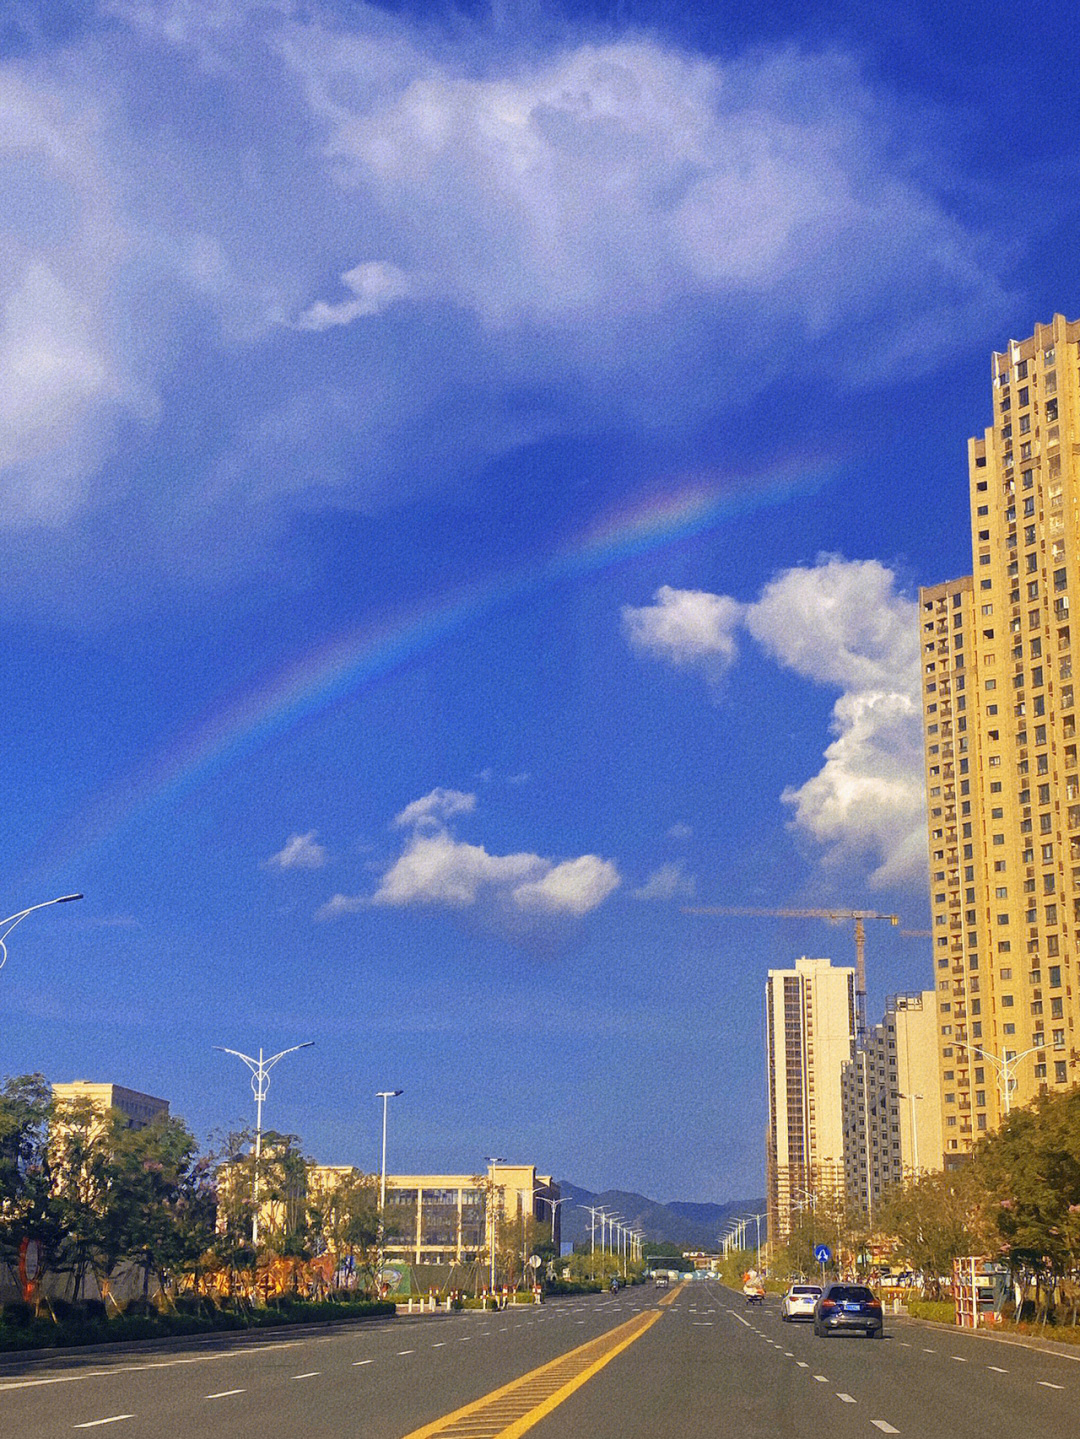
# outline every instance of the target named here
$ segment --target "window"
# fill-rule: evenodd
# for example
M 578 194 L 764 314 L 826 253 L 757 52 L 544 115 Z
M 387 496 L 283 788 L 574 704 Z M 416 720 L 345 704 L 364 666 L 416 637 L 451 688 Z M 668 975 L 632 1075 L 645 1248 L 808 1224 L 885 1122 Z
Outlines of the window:
M 1002 995 L 1001 1002 L 1003 1007 L 1014 1007 L 1014 996 L 1008 994 Z
M 1067 1083 L 1067 1065 L 1065 1061 L 1056 1061 L 1054 1065 L 1055 1075 L 1055 1083 Z

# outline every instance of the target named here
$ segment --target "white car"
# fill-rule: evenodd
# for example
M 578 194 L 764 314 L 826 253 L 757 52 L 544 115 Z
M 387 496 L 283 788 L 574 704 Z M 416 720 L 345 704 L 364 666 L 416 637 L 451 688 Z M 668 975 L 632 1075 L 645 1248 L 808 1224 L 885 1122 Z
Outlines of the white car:
M 783 1322 L 789 1322 L 798 1318 L 813 1320 L 816 1301 L 822 1294 L 821 1286 L 806 1284 L 793 1284 L 782 1299 L 781 1315 Z

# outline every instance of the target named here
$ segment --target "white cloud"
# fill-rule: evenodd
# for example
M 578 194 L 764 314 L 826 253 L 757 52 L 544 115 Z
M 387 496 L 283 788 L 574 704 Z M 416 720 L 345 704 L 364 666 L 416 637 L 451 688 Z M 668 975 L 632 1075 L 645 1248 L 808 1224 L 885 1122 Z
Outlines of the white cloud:
M 559 918 L 580 919 L 601 905 L 622 882 L 615 864 L 591 854 L 560 861 L 528 852 L 493 854 L 483 846 L 458 840 L 447 828 L 448 821 L 475 809 L 475 796 L 440 787 L 406 807 L 393 821 L 394 827 L 413 830 L 401 854 L 384 871 L 371 896 L 334 895 L 319 911 L 317 918 L 328 919 L 369 907 L 439 906 L 464 915 L 517 939 L 527 940 L 541 922 Z
M 333 304 L 320 300 L 304 311 L 298 322 L 299 328 L 317 331 L 348 324 L 359 318 L 378 315 L 394 303 L 412 294 L 415 286 L 400 268 L 383 262 L 366 262 L 344 273 L 341 278 L 346 287 L 353 293 L 353 299 Z
M 475 794 L 437 787 L 426 795 L 410 803 L 392 821 L 393 826 L 399 828 L 421 828 L 440 827 L 456 816 L 474 812 L 476 805 Z
M 328 857 L 325 848 L 316 841 L 317 831 L 312 830 L 306 833 L 290 835 L 283 849 L 264 862 L 266 867 L 285 869 L 318 869 L 325 866 Z
M 692 897 L 696 890 L 695 880 L 684 873 L 684 865 L 680 862 L 666 862 L 653 871 L 643 885 L 632 891 L 633 897 L 645 901 L 665 901 L 680 897 Z
M 822 770 L 801 785 L 788 785 L 780 798 L 792 809 L 792 827 L 822 848 L 827 865 L 870 862 L 869 882 L 874 886 L 920 881 L 925 877 L 926 849 L 917 605 L 897 591 L 895 574 L 877 561 L 849 561 L 830 555 L 813 566 L 788 569 L 768 584 L 757 601 L 742 607 L 722 596 L 664 589 L 657 592 L 658 605 L 629 612 L 628 640 L 636 649 L 684 668 L 708 662 L 718 650 L 733 660 L 736 650 L 734 631 L 739 624 L 780 664 L 814 683 L 840 689 L 830 722 L 834 738 L 825 750 Z
M 698 56 L 653 35 L 586 44 L 576 33 L 500 36 L 487 24 L 450 33 L 362 3 L 347 12 L 242 0 L 114 0 L 85 8 L 79 31 L 0 69 L 0 407 L 2 524 L 57 524 L 114 499 L 93 481 L 119 442 L 140 443 L 160 410 L 178 423 L 193 386 L 211 386 L 225 351 L 247 349 L 241 371 L 250 386 L 216 420 L 220 458 L 164 495 L 153 463 L 129 515 L 146 513 L 158 544 L 127 545 L 157 567 L 212 501 L 262 517 L 267 500 L 365 506 L 437 482 L 542 435 L 596 429 L 627 418 L 652 424 L 700 423 L 731 397 L 726 376 L 736 363 L 748 397 L 814 349 L 816 367 L 844 386 L 935 365 L 948 348 L 975 343 L 1005 310 L 993 250 L 907 160 L 910 115 L 840 54 L 760 49 L 740 60 Z M 206 572 L 249 561 L 251 546 L 217 538 Z M 251 533 L 213 513 L 206 527 L 219 537 Z M 547 397 L 526 417 L 521 389 Z M 346 293 L 327 294 L 336 274 Z
M 404 853 L 383 876 L 372 902 L 377 904 L 400 905 L 419 903 L 464 907 L 474 905 L 483 892 L 508 888 L 545 871 L 547 862 L 532 854 L 490 855 L 483 847 L 457 841 L 444 831 L 431 835 L 419 834 L 411 840 Z
M 847 689 L 901 689 L 908 694 L 918 694 L 918 628 L 915 602 L 896 593 L 896 575 L 876 560 L 846 561 L 838 557 L 824 557 L 812 568 L 791 568 L 766 585 L 759 599 L 745 609 L 745 627 L 781 664 L 818 683 L 835 685 Z
M 336 893 L 316 911 L 315 916 L 316 920 L 323 921 L 331 920 L 345 915 L 357 913 L 371 904 L 371 899 L 366 896 L 348 896 L 341 893 Z
M 553 866 L 541 879 L 529 881 L 515 887 L 512 892 L 512 901 L 523 909 L 581 917 L 598 907 L 622 882 L 615 865 L 590 854 Z
M 692 837 L 693 831 L 691 826 L 683 822 L 676 822 L 670 826 L 665 837 L 674 842 L 683 842 Z
M 663 586 L 656 591 L 653 605 L 640 607 L 624 606 L 622 612 L 624 632 L 632 648 L 650 657 L 666 661 L 679 668 L 703 670 L 710 679 L 718 679 L 737 659 L 736 630 L 741 621 L 743 607 L 731 598 L 701 591 L 677 590 L 669 586 Z

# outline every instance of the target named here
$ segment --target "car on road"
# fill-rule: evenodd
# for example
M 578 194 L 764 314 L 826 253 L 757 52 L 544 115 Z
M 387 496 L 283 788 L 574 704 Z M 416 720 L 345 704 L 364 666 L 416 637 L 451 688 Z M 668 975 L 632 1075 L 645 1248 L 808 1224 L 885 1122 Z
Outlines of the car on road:
M 834 1332 L 862 1330 L 870 1338 L 883 1338 L 883 1312 L 881 1303 L 868 1286 L 856 1283 L 834 1282 L 826 1286 L 815 1303 L 813 1314 L 814 1335 L 825 1337 Z
M 792 1284 L 783 1297 L 781 1307 L 781 1318 L 785 1322 L 801 1319 L 813 1320 L 816 1301 L 822 1295 L 822 1287 L 816 1284 Z
M 669 1285 L 669 1279 L 667 1274 L 661 1273 L 655 1276 L 654 1283 L 655 1287 L 666 1289 Z

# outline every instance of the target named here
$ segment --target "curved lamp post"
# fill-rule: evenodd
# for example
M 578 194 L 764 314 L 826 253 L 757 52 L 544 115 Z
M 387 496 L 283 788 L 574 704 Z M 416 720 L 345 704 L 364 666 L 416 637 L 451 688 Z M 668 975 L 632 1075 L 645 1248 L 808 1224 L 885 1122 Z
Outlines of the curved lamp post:
M 314 1046 L 314 1040 L 285 1049 L 266 1059 L 260 1046 L 258 1061 L 239 1051 L 221 1046 L 213 1046 L 218 1050 L 241 1059 L 251 1072 L 251 1086 L 256 1099 L 257 1113 L 256 1145 L 254 1158 L 253 1193 L 252 1246 L 258 1248 L 258 1236 L 259 1163 L 261 1158 L 262 1108 L 269 1086 L 269 1070 L 284 1056 L 300 1049 Z
M 62 896 L 31 906 L 0 921 L 0 969 L 7 960 L 7 951 L 4 942 L 11 931 L 24 919 L 33 912 L 53 905 L 83 899 L 83 894 L 71 894 Z

